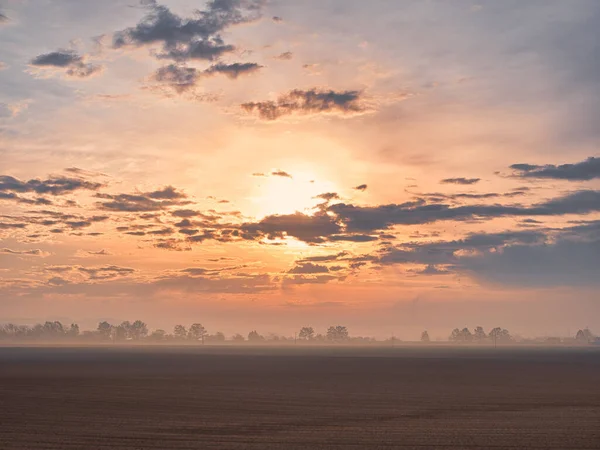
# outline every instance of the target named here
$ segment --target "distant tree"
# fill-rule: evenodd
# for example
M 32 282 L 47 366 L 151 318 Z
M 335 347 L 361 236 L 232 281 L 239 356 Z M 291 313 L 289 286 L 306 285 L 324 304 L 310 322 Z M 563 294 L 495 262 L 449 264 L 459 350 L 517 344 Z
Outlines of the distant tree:
M 430 338 L 428 332 L 426 330 L 422 332 L 421 337 L 421 342 L 428 343 L 430 342 Z
M 508 343 L 512 341 L 512 338 L 508 330 L 500 328 L 501 327 L 497 327 L 492 329 L 489 333 L 489 338 L 495 343 Z
M 244 336 L 243 336 L 239 333 L 232 336 L 232 341 L 237 342 L 244 342 L 245 340 Z
M 130 334 L 131 322 L 125 321 L 118 326 L 112 327 L 111 334 L 113 341 L 124 341 L 130 338 Z
M 176 325 L 174 328 L 173 334 L 176 339 L 186 339 L 188 335 L 188 333 L 184 325 Z
M 113 326 L 109 323 L 106 321 L 102 321 L 104 322 L 100 322 L 97 328 L 98 333 L 102 339 L 109 339 L 111 338 L 112 330 Z
M 247 338 L 249 342 L 260 342 L 265 340 L 263 336 L 259 334 L 255 329 L 248 334 L 248 338 Z
M 344 341 L 348 339 L 349 335 L 347 328 L 345 326 L 341 326 L 330 326 L 327 331 L 327 339 L 330 341 Z
M 474 331 L 473 336 L 473 340 L 477 342 L 482 342 L 486 340 L 487 336 L 484 330 L 481 326 L 477 326 Z
M 459 329 L 457 328 L 455 328 L 452 332 L 449 338 L 450 341 L 455 342 L 459 341 L 461 337 L 461 333 Z
M 470 342 L 473 340 L 473 336 L 469 329 L 465 327 L 460 333 L 461 337 L 461 341 L 466 342 Z
M 77 323 L 72 323 L 67 333 L 70 337 L 78 337 L 80 333 L 80 329 Z
M 191 340 L 198 341 L 202 341 L 203 344 L 205 339 L 205 338 L 208 334 L 206 329 L 203 325 L 199 323 L 195 323 L 190 326 L 188 334 L 188 338 Z
M 302 327 L 298 335 L 299 339 L 304 340 L 313 340 L 315 335 L 315 330 L 311 327 Z
M 220 332 L 216 332 L 213 336 L 215 341 L 218 342 L 224 342 L 226 339 L 224 333 Z
M 131 324 L 129 333 L 129 337 L 134 340 L 140 340 L 148 336 L 148 329 L 146 324 L 140 320 L 137 320 Z
M 161 341 L 165 340 L 166 336 L 166 331 L 161 329 L 157 329 L 152 332 L 149 337 L 152 340 L 157 341 Z
M 594 341 L 595 337 L 591 331 L 587 328 L 583 329 L 585 330 L 580 330 L 577 332 L 576 339 L 578 342 L 585 343 L 590 343 Z

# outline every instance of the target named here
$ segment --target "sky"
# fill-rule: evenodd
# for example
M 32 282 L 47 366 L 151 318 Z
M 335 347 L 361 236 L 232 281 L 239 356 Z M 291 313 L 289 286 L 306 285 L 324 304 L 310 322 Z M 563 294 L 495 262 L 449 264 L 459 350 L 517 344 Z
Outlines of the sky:
M 305 325 L 322 332 L 328 325 L 347 325 L 351 334 L 416 339 L 425 328 L 433 338 L 445 338 L 454 327 L 501 326 L 521 335 L 567 335 L 587 326 L 600 331 L 600 293 L 600 3 L 596 0 L 465 1 L 245 0 L 105 0 L 0 0 L 0 322 L 32 323 L 47 320 L 75 321 L 89 330 L 99 321 L 145 320 L 152 329 L 201 321 L 210 331 L 290 334 Z

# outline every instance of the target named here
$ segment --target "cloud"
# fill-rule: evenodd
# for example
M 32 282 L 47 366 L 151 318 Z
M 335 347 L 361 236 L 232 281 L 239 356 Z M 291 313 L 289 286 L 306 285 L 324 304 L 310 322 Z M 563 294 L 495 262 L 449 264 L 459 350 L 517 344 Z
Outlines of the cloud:
M 345 225 L 347 231 L 353 232 L 383 230 L 395 225 L 412 225 L 432 223 L 439 221 L 452 220 L 462 221 L 476 219 L 488 219 L 513 216 L 560 216 L 570 214 L 586 214 L 600 211 L 600 191 L 584 190 L 573 192 L 561 197 L 538 203 L 528 207 L 507 205 L 474 205 L 456 206 L 440 203 L 427 203 L 423 198 L 401 204 L 393 204 L 363 207 L 350 204 L 338 203 L 328 207 L 328 211 L 334 213 L 339 221 Z
M 0 12 L 0 26 L 8 22 L 9 22 L 9 18 L 7 16 Z
M 361 95 L 360 91 L 344 91 L 338 92 L 331 90 L 327 91 L 314 89 L 308 90 L 302 90 L 296 89 L 278 97 L 277 101 L 253 102 L 245 103 L 241 105 L 242 109 L 249 113 L 257 112 L 261 119 L 271 121 L 287 115 L 295 114 L 310 115 L 328 113 L 337 113 L 345 115 L 349 115 L 363 112 L 367 109 L 360 103 Z
M 283 22 L 283 18 L 282 18 L 278 16 L 273 16 L 272 19 L 274 22 L 279 23 Z
M 299 263 L 308 262 L 330 262 L 339 260 L 339 259 L 349 255 L 347 252 L 343 251 L 336 254 L 331 255 L 315 256 L 302 258 L 302 259 L 298 261 Z
M 118 277 L 122 277 L 132 275 L 135 271 L 134 269 L 128 268 L 112 265 L 97 267 L 86 268 L 88 267 L 78 267 L 77 270 L 82 273 L 88 275 L 91 280 L 102 280 L 113 279 Z
M 422 275 L 446 275 L 450 273 L 449 271 L 442 269 L 437 268 L 435 265 L 429 264 L 431 265 L 427 265 L 424 269 L 414 272 L 417 274 Z
M 517 172 L 516 176 L 523 178 L 554 179 L 558 180 L 579 181 L 588 181 L 596 178 L 600 178 L 600 157 L 590 157 L 581 162 L 573 164 L 553 165 L 544 165 L 514 164 L 509 167 Z
M 340 199 L 339 195 L 336 193 L 324 193 L 316 196 L 315 198 L 320 199 L 322 199 L 328 202 L 332 200 L 339 199 Z
M 240 75 L 250 74 L 258 71 L 264 67 L 256 63 L 237 63 L 229 64 L 220 63 L 213 65 L 204 71 L 203 70 L 203 74 L 208 75 L 222 74 L 232 79 L 237 79 Z
M 341 230 L 341 226 L 332 218 L 328 215 L 323 213 L 318 213 L 312 216 L 306 215 L 298 212 L 298 213 L 287 215 L 276 215 L 268 216 L 256 223 L 245 223 L 240 226 L 241 237 L 245 239 L 256 239 L 266 237 L 272 239 L 282 238 L 287 235 L 308 243 L 321 243 L 325 242 L 327 236 L 338 234 Z
M 274 59 L 279 60 L 291 60 L 293 57 L 293 53 L 289 51 L 282 53 L 274 57 Z
M 353 188 L 354 190 L 363 191 L 367 190 L 368 187 L 367 184 L 362 184 Z
M 461 259 L 461 269 L 469 274 L 475 279 L 482 283 L 487 283 L 518 286 L 537 287 L 572 286 L 576 287 L 589 286 L 598 286 L 600 282 L 600 240 L 588 241 L 583 241 L 564 239 L 559 238 L 557 241 L 544 243 L 543 245 L 514 245 L 506 247 L 500 252 L 488 252 Z
M 1 250 L 0 248 L 0 253 L 5 254 L 13 255 L 30 256 L 35 256 L 44 257 L 49 256 L 49 253 L 43 251 L 39 249 L 25 250 L 14 250 L 7 248 L 2 248 Z
M 453 184 L 468 185 L 472 185 L 478 183 L 480 180 L 480 178 L 465 178 L 461 177 L 459 178 L 450 178 L 441 180 L 442 185 L 443 184 Z
M 293 178 L 292 175 L 286 172 L 281 170 L 276 170 L 278 171 L 273 171 L 272 170 L 271 175 L 280 177 Z
M 162 189 L 146 193 L 147 196 L 152 199 L 167 200 L 174 200 L 187 198 L 187 195 L 181 192 L 178 192 L 177 189 L 172 186 L 167 186 Z
M 203 11 L 196 11 L 195 17 L 183 18 L 175 14 L 168 8 L 153 1 L 145 2 L 149 12 L 137 25 L 114 33 L 113 38 L 113 48 L 136 47 L 158 44 L 162 44 L 162 52 L 155 55 L 160 59 L 171 59 L 177 61 L 184 61 L 196 59 L 211 61 L 220 58 L 223 54 L 233 52 L 235 47 L 224 42 L 220 34 L 233 25 L 250 22 L 258 19 L 261 15 L 262 1 L 258 0 L 210 0 Z
M 365 242 L 371 242 L 379 239 L 380 237 L 363 234 L 342 234 L 338 235 L 332 235 L 328 237 L 328 241 L 329 240 L 333 242 L 340 241 L 354 242 L 358 243 Z
M 61 68 L 66 70 L 66 74 L 71 77 L 81 78 L 85 78 L 100 72 L 102 70 L 102 66 L 85 62 L 85 58 L 81 56 L 76 52 L 72 50 L 60 50 L 39 55 L 31 60 L 30 63 L 33 66 L 46 68 L 50 67 L 55 68 Z
M 326 266 L 315 264 L 309 262 L 307 263 L 303 263 L 296 266 L 287 273 L 294 274 L 308 274 L 327 273 L 330 271 Z
M 89 181 L 78 178 L 62 177 L 52 177 L 45 180 L 33 179 L 26 181 L 22 181 L 10 176 L 0 176 L 0 192 L 32 193 L 56 195 L 61 195 L 73 192 L 79 190 L 98 190 L 103 184 Z
M 111 201 L 102 202 L 98 202 L 98 206 L 102 209 L 107 210 L 126 212 L 147 212 L 164 210 L 173 206 L 179 206 L 191 203 L 186 200 L 187 195 L 178 191 L 170 185 L 160 190 L 150 192 L 131 194 L 106 194 L 102 193 L 96 194 L 97 198 L 105 199 Z
M 180 94 L 189 90 L 195 88 L 196 84 L 200 77 L 200 74 L 197 69 L 173 64 L 159 68 L 155 73 L 152 80 L 173 89 L 176 92 Z

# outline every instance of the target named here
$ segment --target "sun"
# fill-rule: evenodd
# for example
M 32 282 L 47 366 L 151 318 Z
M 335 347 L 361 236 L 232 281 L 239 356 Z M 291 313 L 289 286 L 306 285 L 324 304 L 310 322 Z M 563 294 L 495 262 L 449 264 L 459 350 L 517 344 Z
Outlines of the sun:
M 315 197 L 326 192 L 336 192 L 336 186 L 331 182 L 316 180 L 313 173 L 305 172 L 289 172 L 289 176 L 270 175 L 262 180 L 255 193 L 250 199 L 255 207 L 256 217 L 261 218 L 271 215 L 284 215 L 299 212 L 310 214 L 314 213 L 314 208 L 324 200 Z

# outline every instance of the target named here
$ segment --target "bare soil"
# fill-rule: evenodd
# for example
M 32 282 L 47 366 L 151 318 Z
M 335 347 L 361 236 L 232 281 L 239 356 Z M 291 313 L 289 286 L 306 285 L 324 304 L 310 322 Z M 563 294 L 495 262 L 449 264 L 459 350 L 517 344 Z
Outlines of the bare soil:
M 444 449 L 600 449 L 600 348 L 569 349 L 387 348 L 265 348 L 237 347 L 45 348 L 17 347 L 0 349 L 0 449 Z

